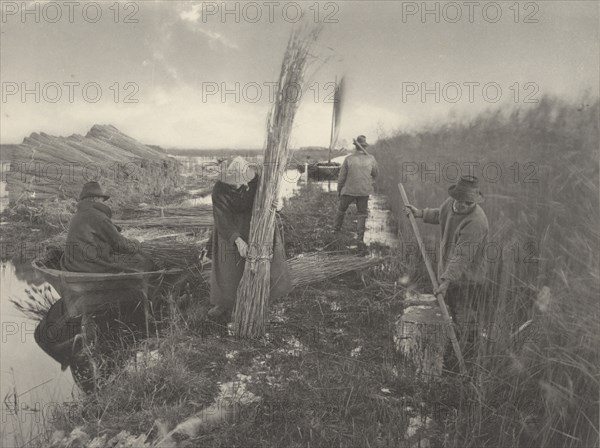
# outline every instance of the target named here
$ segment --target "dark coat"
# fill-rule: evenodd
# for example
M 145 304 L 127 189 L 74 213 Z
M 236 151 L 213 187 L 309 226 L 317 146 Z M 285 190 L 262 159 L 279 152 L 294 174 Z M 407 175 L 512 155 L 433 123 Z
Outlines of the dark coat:
M 131 272 L 135 270 L 125 265 L 131 265 L 131 259 L 139 255 L 139 244 L 135 241 L 126 238 L 120 234 L 117 226 L 111 222 L 112 211 L 109 207 L 101 203 L 82 200 L 77 205 L 77 211 L 70 223 L 65 250 L 61 260 L 61 269 L 74 272 L 99 273 L 108 273 Z
M 237 289 L 244 271 L 245 261 L 239 254 L 235 241 L 239 237 L 248 243 L 252 209 L 258 185 L 258 175 L 247 186 L 235 187 L 220 181 L 216 182 L 212 192 L 212 197 L 214 221 L 211 249 L 209 253 L 212 260 L 210 302 L 214 305 L 219 305 L 229 309 L 233 308 L 237 295 Z M 285 253 L 281 232 L 277 226 L 274 237 L 273 258 L 271 265 L 270 298 L 275 299 L 283 296 L 290 292 L 292 288 L 291 276 Z

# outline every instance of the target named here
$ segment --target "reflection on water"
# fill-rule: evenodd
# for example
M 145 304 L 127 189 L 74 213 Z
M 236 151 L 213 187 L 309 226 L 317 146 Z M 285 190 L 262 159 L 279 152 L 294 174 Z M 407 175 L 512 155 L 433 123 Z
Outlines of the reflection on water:
M 35 322 L 25 317 L 10 303 L 9 299 L 26 298 L 25 290 L 34 285 L 41 285 L 44 281 L 38 277 L 29 264 L 16 265 L 10 262 L 3 262 L 0 269 L 0 315 L 2 332 L 2 346 L 0 352 L 0 394 L 3 399 L 1 415 L 2 421 L 0 434 L 1 446 L 24 446 L 27 441 L 40 434 L 44 429 L 44 419 L 51 420 L 54 412 L 61 406 L 65 406 L 79 390 L 74 385 L 69 369 L 62 373 L 59 364 L 47 355 L 39 348 L 34 339 Z
M 3 172 L 8 170 L 8 166 L 5 167 L 3 163 L 0 169 L 0 178 L 1 176 L 0 185 L 0 213 L 4 212 L 4 208 L 8 205 L 8 193 L 6 190 L 6 183 L 4 180 L 5 176 Z
M 366 225 L 366 231 L 364 237 L 365 244 L 375 243 L 375 242 L 391 246 L 396 246 L 399 241 L 397 234 L 390 225 L 389 220 L 391 211 L 386 208 L 387 207 L 386 198 L 379 195 L 372 195 L 369 204 L 369 216 Z

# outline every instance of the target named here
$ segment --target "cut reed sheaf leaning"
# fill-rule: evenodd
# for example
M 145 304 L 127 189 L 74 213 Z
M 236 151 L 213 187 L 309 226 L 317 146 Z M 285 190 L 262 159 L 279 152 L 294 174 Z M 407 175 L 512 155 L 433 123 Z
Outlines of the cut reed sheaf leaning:
M 321 31 L 321 26 L 306 27 L 293 29 L 287 45 L 278 81 L 278 96 L 268 115 L 266 148 L 264 158 L 264 166 L 254 204 L 249 235 L 249 248 L 244 273 L 238 288 L 234 317 L 234 329 L 239 337 L 257 337 L 265 332 L 265 317 L 270 291 L 270 268 L 275 227 L 275 212 L 272 205 L 277 196 L 287 164 L 288 156 L 288 143 L 299 102 L 297 91 L 304 84 L 305 76 L 311 57 L 311 50 Z M 292 98 L 290 92 L 295 92 Z

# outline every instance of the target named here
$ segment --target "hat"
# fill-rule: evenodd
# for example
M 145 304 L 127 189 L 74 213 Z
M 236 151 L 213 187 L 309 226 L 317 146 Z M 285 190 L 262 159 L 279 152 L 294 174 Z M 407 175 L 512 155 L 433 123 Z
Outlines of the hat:
M 79 196 L 79 200 L 82 200 L 88 197 L 102 197 L 106 201 L 111 196 L 106 195 L 103 191 L 101 187 L 98 182 L 92 181 L 94 182 L 88 182 L 84 184 L 81 192 Z
M 355 139 L 353 139 L 353 144 L 359 148 L 358 143 L 363 148 L 367 148 L 369 145 L 366 140 L 366 138 L 364 135 L 360 135 Z
M 477 177 L 467 175 L 460 178 L 456 185 L 450 186 L 448 190 L 449 195 L 456 200 L 461 201 L 466 201 L 480 203 L 484 201 L 483 195 L 479 189 L 479 181 Z
M 238 185 L 247 184 L 257 175 L 257 166 L 249 162 L 239 155 L 230 162 L 225 171 L 222 171 L 220 180 L 225 183 L 232 185 Z

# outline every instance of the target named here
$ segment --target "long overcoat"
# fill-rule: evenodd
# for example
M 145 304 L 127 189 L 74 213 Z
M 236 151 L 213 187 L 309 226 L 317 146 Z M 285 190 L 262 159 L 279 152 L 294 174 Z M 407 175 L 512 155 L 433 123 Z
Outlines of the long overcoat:
M 98 273 L 108 273 L 131 272 L 135 270 L 129 266 L 135 265 L 140 256 L 138 243 L 121 235 L 116 225 L 111 221 L 112 213 L 110 208 L 102 203 L 82 200 L 77 205 L 77 211 L 70 222 L 65 249 L 61 261 L 61 269 L 73 272 Z
M 239 237 L 248 243 L 252 209 L 258 185 L 258 175 L 247 184 L 238 188 L 220 181 L 216 182 L 212 192 L 214 224 L 209 251 L 209 255 L 212 260 L 210 302 L 214 305 L 219 305 L 229 309 L 233 308 L 237 295 L 237 289 L 244 272 L 245 260 L 239 254 L 235 241 Z M 270 293 L 270 299 L 276 299 L 285 295 L 292 289 L 291 276 L 286 258 L 281 232 L 277 225 L 274 237 L 273 258 L 271 264 Z

